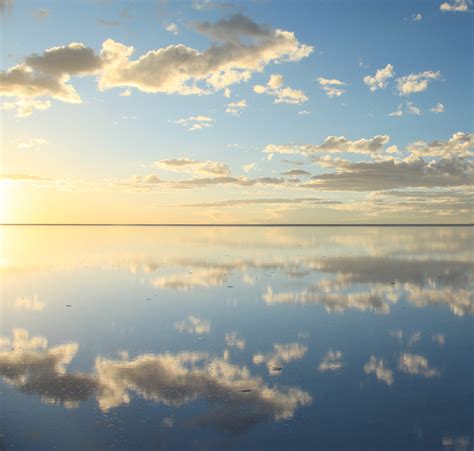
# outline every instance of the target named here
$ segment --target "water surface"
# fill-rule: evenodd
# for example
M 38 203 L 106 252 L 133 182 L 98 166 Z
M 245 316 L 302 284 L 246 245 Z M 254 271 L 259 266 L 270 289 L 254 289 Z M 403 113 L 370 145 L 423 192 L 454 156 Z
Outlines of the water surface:
M 1 227 L 0 449 L 268 449 L 473 449 L 473 389 L 473 229 L 468 227 L 364 227 L 242 228 L 206 227 L 12 227 Z

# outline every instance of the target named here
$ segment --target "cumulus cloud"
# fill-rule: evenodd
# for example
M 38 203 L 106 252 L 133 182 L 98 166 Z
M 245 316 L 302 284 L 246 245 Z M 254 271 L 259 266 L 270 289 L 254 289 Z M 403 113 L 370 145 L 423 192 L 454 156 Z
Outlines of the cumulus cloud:
M 470 7 L 472 4 L 472 0 L 452 0 L 444 2 L 440 5 L 440 10 L 444 12 L 468 12 L 470 11 Z
M 342 360 L 342 351 L 337 351 L 329 350 L 326 354 L 323 359 L 320 363 L 318 368 L 320 372 L 336 371 L 340 371 L 343 367 Z
M 413 115 L 421 115 L 421 109 L 418 107 L 412 102 L 405 102 L 407 103 L 403 103 L 399 104 L 396 111 L 389 113 L 389 116 L 395 117 L 399 117 L 404 115 L 405 113 Z
M 417 13 L 412 15 L 412 20 L 415 21 L 421 21 L 422 19 L 422 15 L 421 13 Z
M 225 334 L 225 341 L 227 346 L 230 347 L 234 347 L 240 350 L 244 350 L 246 345 L 246 341 L 238 336 L 237 332 L 231 332 Z
M 383 89 L 387 86 L 388 80 L 393 77 L 395 73 L 392 64 L 387 64 L 386 68 L 378 69 L 374 76 L 368 75 L 363 78 L 364 83 L 369 87 L 370 91 L 374 92 L 379 89 Z
M 264 94 L 275 97 L 274 103 L 278 103 L 299 104 L 306 102 L 308 99 L 303 91 L 293 89 L 289 87 L 283 87 L 284 81 L 283 76 L 278 74 L 272 74 L 269 80 L 265 86 L 259 85 L 254 85 L 254 91 L 258 94 Z
M 434 187 L 467 186 L 472 183 L 472 162 L 462 158 L 443 158 L 437 161 L 427 161 L 413 155 L 402 160 L 388 159 L 382 161 L 353 163 L 349 162 L 340 163 L 336 173 L 326 173 L 312 177 L 312 180 L 304 185 L 308 188 L 324 190 L 360 191 L 386 190 L 404 187 Z
M 16 114 L 14 115 L 19 118 L 24 118 L 30 116 L 34 110 L 43 111 L 48 110 L 51 106 L 51 102 L 48 100 L 43 100 L 27 98 L 19 98 L 15 100 L 3 102 L 0 107 L 0 109 L 7 110 L 15 110 Z
M 319 84 L 322 90 L 324 90 L 327 96 L 331 98 L 340 96 L 346 92 L 342 87 L 347 85 L 347 83 L 341 81 L 336 79 L 328 79 L 321 77 L 316 78 L 316 80 Z
M 298 61 L 310 55 L 314 48 L 299 43 L 294 34 L 283 30 L 276 30 L 257 24 L 247 17 L 240 14 L 236 14 L 227 19 L 222 19 L 215 23 L 207 22 L 194 22 L 194 29 L 216 41 L 208 50 L 202 52 L 181 44 L 150 51 L 135 60 L 129 60 L 135 49 L 109 39 L 103 43 L 101 57 L 104 65 L 99 82 L 99 87 L 106 90 L 115 87 L 134 87 L 142 91 L 155 93 L 204 94 L 217 90 L 224 89 L 236 83 L 249 80 L 254 72 L 260 72 L 270 63 L 289 61 Z M 243 43 L 243 39 L 253 41 L 250 45 Z
M 399 95 L 404 96 L 425 91 L 433 80 L 439 80 L 441 77 L 441 73 L 438 71 L 426 71 L 418 73 L 409 75 L 397 78 L 396 82 Z
M 361 154 L 376 154 L 381 152 L 390 139 L 389 135 L 377 135 L 371 138 L 352 141 L 343 136 L 328 136 L 323 143 L 318 145 L 312 144 L 294 144 L 278 145 L 270 144 L 265 147 L 263 151 L 265 153 L 272 154 L 276 153 L 283 154 L 302 154 L 308 156 L 318 153 L 344 153 L 342 152 Z
M 211 127 L 214 121 L 211 117 L 199 115 L 200 116 L 193 116 L 186 118 L 182 118 L 174 121 L 174 123 L 182 126 L 188 128 L 189 131 L 193 131 L 200 130 L 204 128 Z
M 472 150 L 474 147 L 474 133 L 456 132 L 446 141 L 438 140 L 430 142 L 421 141 L 415 141 L 407 146 L 407 150 L 415 155 L 423 157 L 424 156 L 428 156 L 448 158 L 453 157 L 468 157 L 473 156 Z
M 15 299 L 15 301 L 10 304 L 10 308 L 17 310 L 24 310 L 28 311 L 37 312 L 44 310 L 45 304 L 40 301 L 39 297 L 36 295 L 32 297 L 19 297 Z
M 386 365 L 383 359 L 378 359 L 373 355 L 371 355 L 370 359 L 364 366 L 364 372 L 367 374 L 374 374 L 377 380 L 384 382 L 390 387 L 393 383 L 393 373 Z
M 257 163 L 253 162 L 242 166 L 242 168 L 246 174 L 247 173 L 252 171 L 257 167 Z
M 431 112 L 436 113 L 443 113 L 445 110 L 444 105 L 441 103 L 437 103 L 435 106 L 430 109 Z
M 170 23 L 165 26 L 165 30 L 175 35 L 179 34 L 178 33 L 178 28 L 176 24 L 177 23 Z
M 212 161 L 199 161 L 186 158 L 179 158 L 177 159 L 167 159 L 155 161 L 152 165 L 157 168 L 175 172 L 188 173 L 195 175 L 208 176 L 230 176 L 230 169 L 224 163 Z
M 398 364 L 398 370 L 403 373 L 420 376 L 428 378 L 434 377 L 440 374 L 438 370 L 430 367 L 428 361 L 425 356 L 406 353 L 401 353 Z
M 227 107 L 226 112 L 231 114 L 235 116 L 240 116 L 241 113 L 243 109 L 247 108 L 247 104 L 246 100 L 241 100 L 237 102 L 232 102 L 228 104 L 227 103 Z
M 72 43 L 68 45 L 49 48 L 41 54 L 33 54 L 25 58 L 24 62 L 0 73 L 0 95 L 27 98 L 45 96 L 72 103 L 81 103 L 81 98 L 73 86 L 67 83 L 72 75 L 81 76 L 95 74 L 100 70 L 102 63 L 99 57 L 95 54 L 93 49 L 87 47 L 81 43 Z
M 204 320 L 197 316 L 189 315 L 187 319 L 179 322 L 175 322 L 175 329 L 180 332 L 186 332 L 190 334 L 194 334 L 199 335 L 206 334 L 210 332 L 210 323 L 208 320 Z
M 273 344 L 274 351 L 266 354 L 258 353 L 253 356 L 253 363 L 257 365 L 264 363 L 266 364 L 269 374 L 274 376 L 281 374 L 283 365 L 302 358 L 307 353 L 307 347 L 296 343 L 291 343 L 287 344 Z
M 135 88 L 144 92 L 188 95 L 193 94 L 201 95 L 227 88 L 236 83 L 249 80 L 254 72 L 261 72 L 270 63 L 299 61 L 312 53 L 313 47 L 301 44 L 292 32 L 272 28 L 257 24 L 247 17 L 240 14 L 236 14 L 227 19 L 222 19 L 216 23 L 198 22 L 194 24 L 194 29 L 216 41 L 206 50 L 200 51 L 181 44 L 151 50 L 132 61 L 134 48 L 110 39 L 104 41 L 99 55 L 80 42 L 47 49 L 42 55 L 34 54 L 26 57 L 24 62 L 0 73 L 0 95 L 22 98 L 47 97 L 71 103 L 80 103 L 81 99 L 73 85 L 69 83 L 72 76 L 98 75 L 99 90 L 118 88 Z M 287 88 L 283 98 L 296 100 L 300 92 Z

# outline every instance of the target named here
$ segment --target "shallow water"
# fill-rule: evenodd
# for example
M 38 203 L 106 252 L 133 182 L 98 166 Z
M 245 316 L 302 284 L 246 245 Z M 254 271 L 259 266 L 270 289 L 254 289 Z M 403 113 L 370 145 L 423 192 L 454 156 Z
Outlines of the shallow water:
M 1 227 L 0 449 L 9 449 L 253 449 L 473 449 L 473 389 L 473 228 L 464 227 L 306 227 L 302 228 L 146 227 L 13 227 Z

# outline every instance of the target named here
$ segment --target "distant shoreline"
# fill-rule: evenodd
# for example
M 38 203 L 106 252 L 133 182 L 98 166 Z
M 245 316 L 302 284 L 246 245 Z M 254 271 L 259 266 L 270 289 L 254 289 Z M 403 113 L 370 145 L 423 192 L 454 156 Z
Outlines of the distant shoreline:
M 419 224 L 415 223 L 411 224 L 377 224 L 373 223 L 363 224 L 346 224 L 342 223 L 330 224 L 178 224 L 162 224 L 118 223 L 31 223 L 2 223 L 0 226 L 45 226 L 90 227 L 472 227 L 474 224 L 461 224 L 457 223 L 451 224 Z

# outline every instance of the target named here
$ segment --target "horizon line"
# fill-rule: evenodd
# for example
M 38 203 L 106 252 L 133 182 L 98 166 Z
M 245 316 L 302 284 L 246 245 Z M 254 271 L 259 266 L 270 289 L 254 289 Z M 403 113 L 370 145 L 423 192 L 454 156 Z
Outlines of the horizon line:
M 0 223 L 0 226 L 59 226 L 82 227 L 137 227 L 365 227 L 369 226 L 376 227 L 473 227 L 474 223 L 406 223 L 356 223 L 352 224 L 346 223 L 310 223 L 306 224 L 302 223 L 291 223 L 287 224 L 277 223 L 227 223 L 188 223 L 190 224 L 182 223 Z

